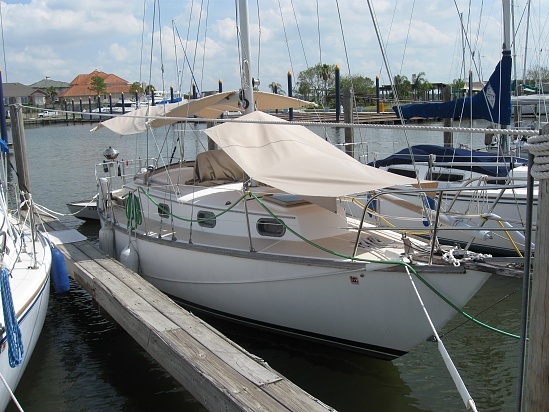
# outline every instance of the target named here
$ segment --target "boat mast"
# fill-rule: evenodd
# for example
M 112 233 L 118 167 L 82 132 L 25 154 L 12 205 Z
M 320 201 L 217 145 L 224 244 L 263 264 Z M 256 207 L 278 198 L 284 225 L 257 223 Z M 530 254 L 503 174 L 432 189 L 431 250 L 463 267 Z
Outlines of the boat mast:
M 503 18 L 503 44 L 502 48 L 504 53 L 511 53 L 511 13 L 510 0 L 502 0 Z M 503 154 L 509 154 L 510 149 L 509 136 L 502 133 L 500 141 L 500 147 Z
M 250 57 L 251 53 L 251 47 L 249 29 L 249 17 L 247 0 L 239 0 L 240 39 L 242 52 L 242 66 L 241 81 L 242 95 L 241 93 L 242 108 L 245 115 L 254 111 L 253 85 L 251 71 L 251 61 Z

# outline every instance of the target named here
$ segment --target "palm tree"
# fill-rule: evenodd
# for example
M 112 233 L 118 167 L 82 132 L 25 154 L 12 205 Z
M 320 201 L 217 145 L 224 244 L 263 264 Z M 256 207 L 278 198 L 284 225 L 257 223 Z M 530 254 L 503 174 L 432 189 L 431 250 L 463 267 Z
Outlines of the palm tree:
M 396 97 L 398 96 L 399 100 L 400 99 L 408 97 L 410 88 L 411 88 L 411 84 L 407 77 L 402 75 L 395 75 L 393 81 L 394 89 L 396 90 L 397 96 L 393 96 Z
M 319 77 L 323 80 L 324 84 L 324 104 L 326 107 L 327 103 L 328 85 L 329 80 L 331 80 L 332 74 L 333 71 L 331 66 L 327 64 L 319 64 L 318 67 L 319 73 Z
M 285 91 L 282 89 L 280 84 L 275 82 L 271 82 L 268 87 L 270 88 L 272 93 L 283 95 L 285 95 Z
M 418 98 L 418 94 L 422 89 L 423 85 L 426 81 L 425 74 L 425 72 L 421 72 L 417 74 L 412 74 L 411 85 L 412 89 L 414 92 L 414 96 L 417 100 Z
M 54 108 L 54 104 L 55 98 L 58 94 L 58 92 L 56 88 L 52 86 L 48 86 L 45 91 L 46 95 L 50 100 L 52 105 L 52 108 Z

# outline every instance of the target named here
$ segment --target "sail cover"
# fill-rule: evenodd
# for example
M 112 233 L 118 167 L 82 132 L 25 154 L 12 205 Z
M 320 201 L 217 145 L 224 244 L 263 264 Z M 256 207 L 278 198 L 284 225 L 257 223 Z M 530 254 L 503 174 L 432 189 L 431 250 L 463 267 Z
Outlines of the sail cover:
M 365 192 L 391 186 L 416 183 L 416 180 L 394 174 L 362 164 L 303 126 L 296 125 L 260 111 L 256 111 L 241 117 L 239 122 L 224 123 L 205 130 L 206 134 L 223 150 L 251 177 L 256 180 L 292 194 L 304 196 L 335 197 Z M 259 122 L 272 122 L 270 124 Z
M 453 163 L 450 168 L 476 172 L 484 175 L 498 177 L 507 177 L 509 170 L 517 166 L 526 165 L 528 160 L 512 156 L 504 156 L 499 154 L 465 149 L 434 145 L 415 145 L 400 151 L 384 159 L 369 163 L 369 165 L 377 167 L 389 167 L 402 164 L 413 164 L 413 162 L 430 162 L 432 155 L 437 163 Z
M 451 101 L 442 103 L 435 103 L 413 104 L 401 106 L 394 106 L 393 109 L 398 117 L 409 119 L 413 117 L 432 118 L 465 118 L 484 119 L 502 125 L 509 125 L 511 122 L 511 66 L 512 60 L 510 51 L 504 51 L 501 60 L 496 67 L 488 82 L 480 92 L 471 97 L 466 97 Z

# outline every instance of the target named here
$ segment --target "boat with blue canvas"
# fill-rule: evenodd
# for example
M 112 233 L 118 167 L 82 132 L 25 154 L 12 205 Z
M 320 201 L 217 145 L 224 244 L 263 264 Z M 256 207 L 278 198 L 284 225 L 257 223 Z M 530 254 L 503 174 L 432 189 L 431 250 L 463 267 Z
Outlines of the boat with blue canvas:
M 479 93 L 443 103 L 425 103 L 394 106 L 393 110 L 403 122 L 412 118 L 443 119 L 482 119 L 501 126 L 492 130 L 494 135 L 499 135 L 499 140 L 494 152 L 474 150 L 429 144 L 412 146 L 390 156 L 370 162 L 372 166 L 401 175 L 416 179 L 416 187 L 427 187 L 429 192 L 420 190 L 407 192 L 400 187 L 396 200 L 390 190 L 386 196 L 380 194 L 369 215 L 380 225 L 392 225 L 413 230 L 421 236 L 428 236 L 421 229 L 439 226 L 436 241 L 445 244 L 456 245 L 480 252 L 510 256 L 521 256 L 525 249 L 525 237 L 527 198 L 526 182 L 527 178 L 527 160 L 510 153 L 509 136 L 520 132 L 509 129 L 511 121 L 511 68 L 512 62 L 510 50 L 504 47 L 501 60 L 495 68 L 489 80 Z M 352 202 L 345 202 L 348 214 L 359 215 L 362 211 Z M 535 216 L 537 204 L 537 189 L 535 189 L 531 215 Z M 360 206 L 369 200 L 359 196 Z M 435 216 L 437 208 L 441 219 L 436 221 Z M 448 189 L 444 194 L 438 189 Z

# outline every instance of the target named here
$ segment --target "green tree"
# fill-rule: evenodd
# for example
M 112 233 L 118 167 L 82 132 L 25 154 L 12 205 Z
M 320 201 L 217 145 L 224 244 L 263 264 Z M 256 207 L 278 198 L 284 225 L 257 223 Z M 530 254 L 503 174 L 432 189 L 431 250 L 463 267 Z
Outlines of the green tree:
M 142 92 L 143 94 L 143 90 L 141 86 L 140 82 L 136 81 L 135 83 L 134 81 L 130 87 L 129 92 L 135 95 L 137 93 L 141 94 Z
M 50 100 L 52 105 L 52 108 L 54 108 L 54 104 L 55 98 L 58 94 L 58 90 L 54 87 L 53 86 L 49 86 L 45 91 L 46 95 Z
M 152 85 L 150 84 L 145 87 L 144 91 L 146 95 L 150 95 L 152 91 L 156 90 L 154 89 L 156 88 Z
M 421 91 L 422 91 L 424 83 L 426 82 L 425 73 L 426 72 L 421 72 L 417 74 L 412 74 L 411 82 L 411 86 L 413 93 L 414 98 L 418 100 Z
M 350 75 L 346 76 L 342 76 L 340 80 L 340 85 L 341 89 L 347 88 L 351 88 L 354 92 L 355 96 L 359 96 L 370 95 L 375 93 L 375 82 L 371 79 L 367 77 L 360 75 Z
M 395 75 L 393 81 L 393 85 L 399 99 L 409 98 L 411 89 L 412 88 L 411 83 L 406 76 L 400 75 Z M 392 96 L 395 97 L 397 96 Z
M 460 91 L 465 92 L 465 86 L 466 84 L 464 80 L 460 78 L 458 79 L 454 79 L 452 85 L 452 91 Z
M 304 71 L 300 72 L 297 78 L 297 91 L 304 99 L 319 102 L 326 106 L 327 100 L 328 91 L 334 89 L 335 81 L 335 65 L 331 65 L 318 63 Z
M 87 88 L 92 91 L 97 95 L 98 103 L 98 108 L 101 104 L 101 96 L 102 94 L 106 94 L 107 90 L 107 86 L 103 78 L 97 75 L 93 76 L 91 80 L 91 85 Z
M 545 82 L 549 81 L 549 68 L 540 66 L 535 66 L 530 68 L 527 72 L 526 78 L 525 80 L 526 84 L 533 85 L 539 84 L 539 82 Z

